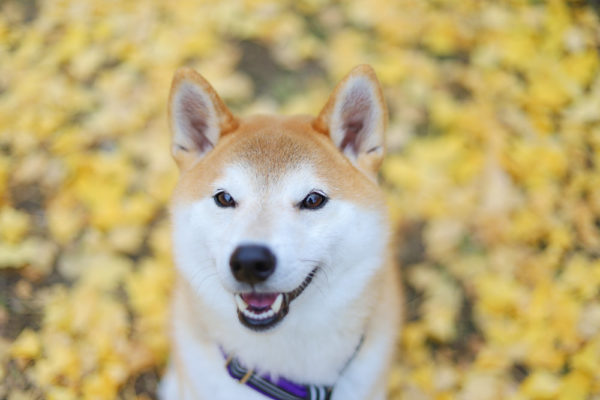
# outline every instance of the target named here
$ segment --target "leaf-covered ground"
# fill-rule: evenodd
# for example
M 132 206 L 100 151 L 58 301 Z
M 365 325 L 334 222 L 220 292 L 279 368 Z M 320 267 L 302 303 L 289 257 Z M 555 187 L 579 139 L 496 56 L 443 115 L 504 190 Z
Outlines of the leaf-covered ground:
M 232 108 L 243 115 L 256 112 L 316 113 L 335 82 L 356 64 L 371 63 L 381 80 L 390 109 L 389 154 L 382 173 L 397 233 L 397 247 L 406 286 L 407 321 L 399 347 L 401 352 L 389 379 L 392 400 L 600 399 L 600 140 L 599 7 L 597 1 L 363 0 L 350 1 L 302 0 L 165 0 L 1 0 L 0 9 L 0 399 L 151 399 L 169 351 L 165 325 L 172 268 L 166 207 L 177 173 L 169 155 L 169 137 L 165 109 L 170 80 L 177 66 L 192 65 L 210 80 Z

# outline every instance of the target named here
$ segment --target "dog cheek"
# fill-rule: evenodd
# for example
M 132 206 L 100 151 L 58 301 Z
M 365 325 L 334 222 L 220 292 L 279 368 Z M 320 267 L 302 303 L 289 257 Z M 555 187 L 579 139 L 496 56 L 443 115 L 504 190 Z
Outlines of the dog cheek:
M 188 280 L 200 279 L 207 274 L 214 274 L 221 246 L 215 234 L 211 231 L 210 226 L 217 226 L 214 214 L 210 212 L 212 204 L 208 204 L 205 200 L 186 207 L 177 207 L 172 210 L 173 238 L 176 266 Z
M 340 205 L 336 217 L 331 220 L 335 221 L 335 227 L 331 227 L 330 235 L 333 239 L 330 243 L 330 253 L 337 255 L 336 261 L 345 271 L 354 265 L 358 265 L 365 261 L 365 257 L 369 257 L 373 254 L 381 254 L 385 247 L 387 231 L 385 221 L 377 210 L 369 210 L 348 202 Z

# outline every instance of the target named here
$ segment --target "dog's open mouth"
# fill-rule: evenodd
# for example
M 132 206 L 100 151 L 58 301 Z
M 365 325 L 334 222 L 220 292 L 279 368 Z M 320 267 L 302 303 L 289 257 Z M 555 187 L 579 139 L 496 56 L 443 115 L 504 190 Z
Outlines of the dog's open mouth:
M 312 280 L 318 268 L 315 268 L 305 279 L 302 284 L 292 291 L 287 293 L 262 293 L 252 292 L 235 294 L 235 299 L 237 307 L 238 318 L 243 325 L 251 329 L 259 331 L 265 330 L 273 327 L 285 317 L 289 310 L 289 303 L 299 296 Z

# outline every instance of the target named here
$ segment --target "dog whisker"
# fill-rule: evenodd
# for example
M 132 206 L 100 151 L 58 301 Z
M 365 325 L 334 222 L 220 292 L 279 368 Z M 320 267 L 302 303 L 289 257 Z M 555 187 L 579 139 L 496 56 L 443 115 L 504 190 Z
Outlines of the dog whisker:
M 204 268 L 200 268 L 194 271 L 194 272 L 190 278 L 190 282 L 200 290 L 203 284 L 210 279 L 218 275 L 218 273 L 209 266 L 205 266 Z M 196 282 L 199 277 L 201 277 L 200 281 L 196 286 Z M 208 272 L 208 274 L 205 273 Z
M 197 290 L 200 290 L 203 284 L 204 284 L 212 278 L 216 277 L 218 273 L 214 272 L 205 276 L 197 285 Z
M 316 289 L 319 290 L 320 294 L 324 295 L 325 293 L 324 289 L 321 285 L 319 281 L 315 281 L 314 284 Z
M 328 269 L 324 266 L 320 266 L 319 269 L 322 273 L 324 276 L 326 283 L 327 286 L 330 286 L 330 282 L 329 277 L 327 270 Z
M 305 262 L 318 265 L 320 264 L 319 260 L 311 259 L 301 259 L 298 261 Z

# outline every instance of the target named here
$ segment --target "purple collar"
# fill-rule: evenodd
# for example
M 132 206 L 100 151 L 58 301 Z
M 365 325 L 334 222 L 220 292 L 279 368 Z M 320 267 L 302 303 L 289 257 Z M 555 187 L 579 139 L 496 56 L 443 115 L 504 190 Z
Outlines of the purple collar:
M 229 356 L 229 358 L 221 348 L 221 351 L 226 359 L 226 369 L 231 377 L 248 386 L 267 397 L 276 400 L 329 400 L 333 389 L 331 386 L 305 385 L 293 382 L 281 377 L 276 380 L 272 379 L 270 374 L 258 374 L 244 367 L 236 358 Z
M 228 356 L 221 346 L 218 347 L 226 361 L 225 366 L 230 376 L 235 379 L 267 397 L 274 400 L 330 400 L 333 388 L 332 386 L 299 384 L 280 377 L 275 381 L 269 374 L 259 374 L 247 369 L 240 363 L 238 359 L 232 356 Z M 342 369 L 340 373 L 342 374 L 356 356 L 363 344 L 365 338 L 363 334 L 355 350 Z

